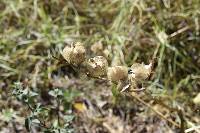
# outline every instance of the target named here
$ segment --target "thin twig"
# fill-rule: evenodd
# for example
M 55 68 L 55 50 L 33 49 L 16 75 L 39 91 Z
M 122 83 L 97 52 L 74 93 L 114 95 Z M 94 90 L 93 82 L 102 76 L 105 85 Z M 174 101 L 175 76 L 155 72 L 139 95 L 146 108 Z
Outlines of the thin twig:
M 134 94 L 136 93 L 131 93 L 131 96 L 135 98 L 137 100 L 143 104 L 148 107 L 158 115 L 165 120 L 177 127 L 180 128 L 180 125 L 177 123 L 171 120 L 166 118 L 163 114 L 152 107 L 150 107 L 152 106 L 141 99 L 141 98 L 136 95 Z
M 39 120 L 40 124 L 41 127 L 49 129 L 50 128 L 46 126 L 45 122 L 42 122 L 39 118 L 35 117 Z M 34 108 L 32 108 L 30 104 L 26 102 L 25 102 L 31 112 L 34 113 Z
M 52 58 L 59 61 L 60 62 L 64 62 L 69 65 L 70 65 L 70 63 L 63 59 L 61 59 L 53 55 L 52 54 Z
M 12 120 L 12 125 L 14 129 L 15 133 L 19 133 L 19 130 L 17 129 L 15 121 Z
M 187 26 L 185 27 L 180 29 L 173 33 L 169 35 L 169 38 L 171 38 L 187 30 L 191 28 L 191 26 Z
M 180 119 L 180 125 L 181 133 L 184 133 L 185 131 L 185 121 L 182 110 L 180 109 L 179 108 L 177 112 Z
M 185 130 L 185 133 L 187 133 L 195 130 L 200 129 L 200 124 L 199 126 L 195 126 Z
M 163 102 L 163 101 L 156 99 L 153 98 L 154 101 L 158 104 L 170 110 L 171 111 L 177 112 L 178 115 L 180 119 L 180 125 L 181 133 L 184 133 L 185 127 L 185 121 L 182 110 L 178 108 L 176 108 L 170 107 Z M 150 96 L 151 98 L 151 95 L 147 95 Z
M 58 125 L 60 128 L 60 115 L 59 114 L 60 110 L 59 106 L 60 108 L 60 100 L 61 99 L 57 98 L 57 117 Z M 60 133 L 60 129 L 59 129 L 59 133 Z

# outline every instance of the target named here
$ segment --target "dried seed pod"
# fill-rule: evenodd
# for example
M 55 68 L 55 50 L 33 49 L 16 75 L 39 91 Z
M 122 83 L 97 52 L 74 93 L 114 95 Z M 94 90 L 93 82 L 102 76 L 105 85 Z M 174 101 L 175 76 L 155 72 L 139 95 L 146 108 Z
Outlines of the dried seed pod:
M 200 93 L 196 94 L 198 95 L 193 99 L 193 101 L 195 104 L 199 104 L 200 106 Z
M 64 48 L 62 54 L 65 60 L 69 63 L 74 65 L 78 65 L 85 61 L 86 55 L 86 49 L 84 47 L 82 43 L 78 42 L 76 43 L 71 45 L 71 47 L 67 46 Z
M 63 58 L 69 63 L 71 62 L 71 56 L 73 49 L 72 47 L 67 46 L 63 49 L 62 54 Z
M 108 79 L 114 82 L 117 82 L 118 81 L 127 79 L 128 75 L 128 68 L 125 66 L 116 66 L 112 67 L 109 67 L 108 70 L 107 75 Z
M 149 77 L 151 73 L 151 69 L 152 65 L 151 63 L 148 65 L 141 64 L 137 63 L 134 63 L 131 67 L 130 71 L 129 72 L 129 73 L 132 77 L 133 78 L 138 81 L 140 80 L 144 80 L 148 78 Z
M 86 50 L 82 43 L 78 42 L 74 45 L 73 53 L 71 59 L 72 57 L 72 62 L 75 64 L 80 64 L 85 61 L 86 57 Z
M 108 64 L 108 63 L 105 57 L 101 56 L 98 56 L 91 58 L 87 61 L 86 66 L 87 70 L 89 75 L 93 77 L 98 77 L 105 76 L 107 72 Z

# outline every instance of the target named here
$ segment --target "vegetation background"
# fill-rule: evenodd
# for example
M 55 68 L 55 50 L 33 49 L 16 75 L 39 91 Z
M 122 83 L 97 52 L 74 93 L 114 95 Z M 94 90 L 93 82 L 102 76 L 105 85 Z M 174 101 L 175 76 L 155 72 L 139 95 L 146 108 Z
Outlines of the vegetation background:
M 0 0 L 0 133 L 27 132 L 27 121 L 33 113 L 28 106 L 12 95 L 14 86 L 16 89 L 16 82 L 23 83 L 21 89 L 27 88 L 35 93 L 31 96 L 37 96 L 28 101 L 36 110 L 36 105 L 44 107 L 48 110 L 44 119 L 39 114 L 35 115 L 45 121 L 45 126 L 51 128 L 50 132 L 62 131 L 59 128 L 67 122 L 63 119 L 67 116 L 68 128 L 62 132 L 72 131 L 79 133 L 141 133 L 146 132 L 159 133 L 182 132 L 190 128 L 200 125 L 200 101 L 197 97 L 200 91 L 200 0 Z M 87 48 L 90 58 L 97 54 L 90 49 L 93 44 L 101 43 L 104 50 L 109 54 L 109 63 L 120 63 L 129 67 L 135 62 L 148 64 L 153 57 L 156 57 L 157 63 L 150 81 L 146 82 L 146 90 L 137 94 L 148 106 L 136 99 L 112 91 L 113 86 L 104 81 L 83 76 L 79 72 L 74 70 L 64 62 L 60 52 L 65 46 L 77 41 L 82 41 Z M 43 132 L 45 127 L 36 126 L 42 122 L 34 119 L 35 124 L 31 124 L 30 132 Z M 181 110 L 183 117 L 171 108 L 176 108 Z M 162 113 L 166 119 L 162 118 L 156 113 L 152 109 Z M 171 123 L 166 120 L 171 120 L 179 124 L 178 126 Z M 62 102 L 57 101 L 59 95 L 62 95 Z M 57 120 L 55 111 L 59 108 L 57 112 L 60 120 Z M 195 129 L 191 132 L 200 132 L 200 129 Z M 31 93 L 21 92 L 26 96 Z M 57 93 L 60 89 L 62 93 Z M 74 118 L 69 118 L 69 116 L 74 116 Z M 51 56 L 59 58 L 58 60 Z M 54 90 L 58 88 L 56 92 Z

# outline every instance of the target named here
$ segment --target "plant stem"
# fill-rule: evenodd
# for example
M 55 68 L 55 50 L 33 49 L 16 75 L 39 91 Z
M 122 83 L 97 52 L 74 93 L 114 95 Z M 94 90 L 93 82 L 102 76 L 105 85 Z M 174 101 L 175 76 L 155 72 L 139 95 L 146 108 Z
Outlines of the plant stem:
M 37 117 L 35 117 L 39 120 L 40 124 L 41 127 L 49 129 L 50 128 L 46 126 L 45 122 L 43 122 Z M 25 102 L 31 112 L 34 113 L 34 110 L 29 103 Z
M 133 97 L 137 100 L 143 104 L 148 107 L 158 115 L 165 120 L 177 127 L 180 128 L 180 125 L 177 123 L 171 120 L 166 118 L 163 114 L 152 107 L 151 106 L 151 105 L 147 103 L 139 97 L 136 95 L 135 94 L 133 91 L 132 93 L 130 93 L 132 97 Z
M 60 104 L 60 100 L 61 99 L 57 98 L 57 117 L 58 125 L 60 128 L 60 118 L 59 114 L 60 108 L 59 110 Z M 59 133 L 60 133 L 60 129 L 59 129 Z

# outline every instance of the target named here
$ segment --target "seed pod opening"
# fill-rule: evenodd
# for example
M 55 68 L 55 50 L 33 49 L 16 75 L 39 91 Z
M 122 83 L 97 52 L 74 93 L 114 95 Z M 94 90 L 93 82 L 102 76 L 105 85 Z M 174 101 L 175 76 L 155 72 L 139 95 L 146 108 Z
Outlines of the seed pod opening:
M 125 66 L 115 66 L 113 67 L 109 67 L 108 69 L 107 76 L 110 81 L 116 82 L 122 80 L 126 80 L 128 76 L 128 68 Z
M 135 78 L 135 80 L 144 80 L 148 78 L 150 76 L 151 72 L 151 64 L 147 65 L 136 63 L 134 63 L 131 67 L 131 72 L 132 78 Z
M 107 72 L 108 64 L 108 63 L 105 57 L 101 56 L 98 56 L 91 58 L 87 61 L 87 65 L 86 65 L 89 75 L 93 77 L 98 77 L 105 76 Z
M 67 46 L 63 49 L 62 55 L 67 62 L 74 65 L 78 65 L 85 61 L 86 55 L 86 50 L 82 43 L 78 42 L 76 43 L 71 45 L 71 47 Z

